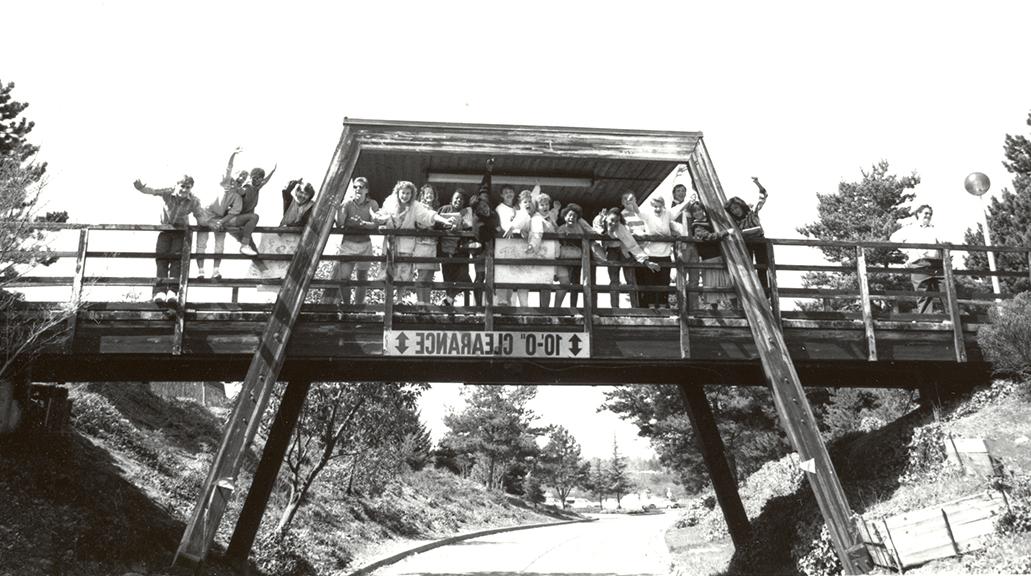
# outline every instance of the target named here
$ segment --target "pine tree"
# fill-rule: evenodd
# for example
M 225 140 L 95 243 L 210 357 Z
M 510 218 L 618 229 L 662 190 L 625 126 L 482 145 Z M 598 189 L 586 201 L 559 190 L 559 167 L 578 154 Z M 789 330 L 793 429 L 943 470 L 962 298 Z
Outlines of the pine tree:
M 1031 246 L 1031 142 L 1023 135 L 1007 135 L 1004 142 L 1005 167 L 1014 176 L 1012 181 L 1013 189 L 1004 188 L 1000 196 L 991 198 L 988 208 L 988 224 L 993 245 L 1021 247 Z M 995 253 L 996 263 L 999 271 L 1026 271 L 1028 264 L 1023 253 Z M 1025 275 L 1013 278 L 999 278 L 1004 290 L 1011 293 L 1022 292 L 1031 289 L 1029 278 Z M 965 268 L 988 270 L 987 254 L 974 252 L 966 255 Z M 984 235 L 980 222 L 974 229 L 967 229 L 963 243 L 974 245 L 984 245 Z M 1031 127 L 1031 112 L 1026 122 Z M 983 284 L 987 284 L 989 277 L 983 277 Z
M 531 425 L 536 417 L 526 404 L 536 396 L 536 386 L 472 386 L 465 389 L 466 405 L 462 411 L 446 416 L 443 422 L 450 430 L 441 443 L 456 454 L 472 455 L 475 459 L 473 474 L 478 475 L 488 489 L 501 488 L 503 478 L 510 469 L 527 457 L 536 456 L 538 450 L 535 440 L 540 430 Z
M 17 165 L 25 166 L 28 173 L 28 179 L 32 182 L 38 182 L 46 171 L 46 163 L 25 165 L 33 159 L 38 151 L 38 147 L 28 142 L 27 137 L 34 127 L 34 122 L 28 120 L 24 117 L 18 118 L 29 105 L 13 99 L 13 90 L 16 84 L 9 82 L 6 86 L 0 81 L 0 158 L 12 159 Z
M 916 196 L 912 191 L 921 181 L 917 174 L 901 177 L 889 173 L 889 163 L 883 160 L 866 171 L 861 171 L 862 179 L 857 182 L 840 182 L 836 193 L 818 194 L 818 220 L 797 228 L 798 232 L 809 238 L 839 241 L 888 241 L 892 233 L 900 228 L 900 222 L 911 216 L 911 210 L 906 204 Z M 858 291 L 858 281 L 855 273 L 811 272 L 803 275 L 803 286 Z M 870 291 L 890 289 L 908 289 L 909 278 L 903 275 L 869 274 Z M 906 258 L 900 251 L 891 249 L 867 250 L 866 257 L 868 267 L 904 263 Z M 820 247 L 827 261 L 851 267 L 856 265 L 855 249 L 839 247 Z M 857 301 L 848 302 L 842 299 L 829 299 L 822 306 L 803 304 L 802 309 L 826 308 L 856 310 L 859 306 Z M 883 308 L 888 305 L 874 301 L 873 306 Z
M 544 482 L 554 488 L 563 508 L 565 508 L 568 495 L 575 488 L 583 485 L 589 470 L 589 464 L 583 462 L 581 458 L 581 448 L 579 444 L 569 431 L 561 426 L 554 426 L 549 431 L 547 444 L 543 447 L 539 460 L 539 472 Z
M 614 436 L 613 438 L 613 455 L 607 471 L 607 491 L 611 493 L 615 496 L 617 503 L 617 509 L 621 509 L 621 498 L 631 491 L 635 486 L 628 473 L 628 465 L 625 458 L 620 454 L 618 444 Z

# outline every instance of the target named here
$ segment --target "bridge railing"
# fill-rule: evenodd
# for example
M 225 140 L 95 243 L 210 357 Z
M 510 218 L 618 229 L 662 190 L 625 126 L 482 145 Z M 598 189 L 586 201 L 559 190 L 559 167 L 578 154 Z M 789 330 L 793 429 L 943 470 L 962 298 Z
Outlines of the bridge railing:
M 308 302 L 313 306 L 333 301 L 331 294 L 339 289 L 367 288 L 371 293 L 367 305 L 335 306 L 343 312 L 433 312 L 440 307 L 412 305 L 411 299 L 385 296 L 424 287 L 436 291 L 449 290 L 484 294 L 475 305 L 448 309 L 476 317 L 490 327 L 495 316 L 538 316 L 541 322 L 565 322 L 589 329 L 595 317 L 604 322 L 654 323 L 662 318 L 744 318 L 735 307 L 737 296 L 733 286 L 699 286 L 697 280 L 706 270 L 723 269 L 723 263 L 678 257 L 698 242 L 688 238 L 639 237 L 642 242 L 650 240 L 673 242 L 679 247 L 672 261 L 659 263 L 675 277 L 669 285 L 610 284 L 609 272 L 645 269 L 645 265 L 632 261 L 599 261 L 591 243 L 611 239 L 597 235 L 544 235 L 544 241 L 579 241 L 581 257 L 544 260 L 500 257 L 491 246 L 469 256 L 417 256 L 398 254 L 396 244 L 398 237 L 456 237 L 455 233 L 436 231 L 334 229 Z M 1031 284 L 1031 247 L 909 244 L 798 239 L 765 239 L 751 244 L 769 257 L 756 266 L 760 274 L 768 274 L 770 300 L 778 319 L 830 318 L 863 322 L 871 332 L 876 321 L 950 322 L 955 326 L 983 321 L 985 308 Z M 146 290 L 154 284 L 153 262 L 158 259 L 180 262 L 180 304 L 231 303 L 243 305 L 267 302 L 273 296 L 245 297 L 249 289 L 277 291 L 293 253 L 262 252 L 256 257 L 230 252 L 219 254 L 195 252 L 194 233 L 209 229 L 195 226 L 185 229 L 152 225 L 35 224 L 53 237 L 47 258 L 53 264 L 22 270 L 20 274 L 0 281 L 1 287 L 18 289 L 35 301 L 119 302 L 149 300 Z M 944 260 L 938 291 L 914 290 L 909 277 L 920 271 L 885 256 L 895 251 L 914 248 L 940 250 Z M 495 298 L 499 290 L 528 290 L 551 295 L 561 289 L 579 296 L 577 309 L 562 305 L 516 307 L 501 305 Z M 539 271 L 559 267 L 579 268 L 581 282 L 560 286 L 548 281 L 527 282 L 497 281 L 503 266 L 520 266 Z M 372 257 L 337 255 L 335 247 L 346 234 L 383 236 L 383 250 Z M 246 273 L 213 278 L 200 278 L 193 264 L 198 258 L 250 262 Z M 370 280 L 330 280 L 331 266 L 343 262 L 376 262 Z M 990 249 L 1007 268 L 996 272 L 978 268 L 962 268 L 955 265 L 963 254 L 984 254 Z M 443 282 L 439 269 L 441 264 L 456 264 L 483 269 L 477 282 Z M 438 268 L 430 284 L 402 279 L 396 274 L 398 264 L 430 264 Z M 152 247 L 154 234 L 171 231 L 184 236 L 184 251 L 172 254 L 157 254 Z M 923 298 L 938 300 L 940 311 L 911 316 L 913 303 Z M 282 238 L 299 237 L 301 228 L 260 227 L 257 232 Z M 643 293 L 662 293 L 656 309 L 633 305 Z M 817 250 L 834 250 L 844 264 L 828 263 Z M 994 294 L 987 279 L 994 275 L 1004 284 L 1001 293 Z M 715 308 L 700 301 L 716 299 L 723 303 Z M 456 235 L 472 242 L 471 233 Z M 813 275 L 826 275 L 822 283 Z M 614 303 L 611 293 L 622 295 Z

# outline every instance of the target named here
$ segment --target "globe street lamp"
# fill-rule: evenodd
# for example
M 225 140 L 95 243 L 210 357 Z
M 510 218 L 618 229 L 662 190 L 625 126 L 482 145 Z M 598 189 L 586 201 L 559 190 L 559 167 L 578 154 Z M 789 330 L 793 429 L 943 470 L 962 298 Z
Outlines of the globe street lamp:
M 988 221 L 987 204 L 984 197 L 991 185 L 990 180 L 987 175 L 979 172 L 975 172 L 970 174 L 966 177 L 964 185 L 968 193 L 981 199 L 982 210 L 981 212 L 984 237 L 986 247 L 992 245 Z M 997 271 L 994 252 L 988 250 L 987 254 L 994 295 L 999 295 L 1001 291 L 999 279 L 996 273 Z

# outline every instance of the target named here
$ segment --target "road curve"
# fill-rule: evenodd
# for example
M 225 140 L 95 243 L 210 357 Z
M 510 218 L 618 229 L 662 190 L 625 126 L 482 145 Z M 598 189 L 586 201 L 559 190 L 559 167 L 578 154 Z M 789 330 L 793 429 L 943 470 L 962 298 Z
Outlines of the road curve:
M 503 533 L 468 540 L 429 551 L 375 571 L 375 576 L 457 575 L 490 576 L 518 575 L 529 576 L 591 575 L 624 576 L 668 575 L 670 562 L 663 535 L 676 519 L 674 514 L 656 515 L 600 515 L 597 521 Z

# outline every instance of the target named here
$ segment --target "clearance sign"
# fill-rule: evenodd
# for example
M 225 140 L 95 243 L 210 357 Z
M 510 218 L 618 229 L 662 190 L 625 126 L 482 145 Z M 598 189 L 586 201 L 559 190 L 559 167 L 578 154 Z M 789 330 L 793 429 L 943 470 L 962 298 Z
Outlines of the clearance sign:
M 523 358 L 586 358 L 590 356 L 589 334 L 582 333 L 474 331 L 407 330 L 389 330 L 384 333 L 384 355 L 397 356 L 445 357 L 500 357 Z

